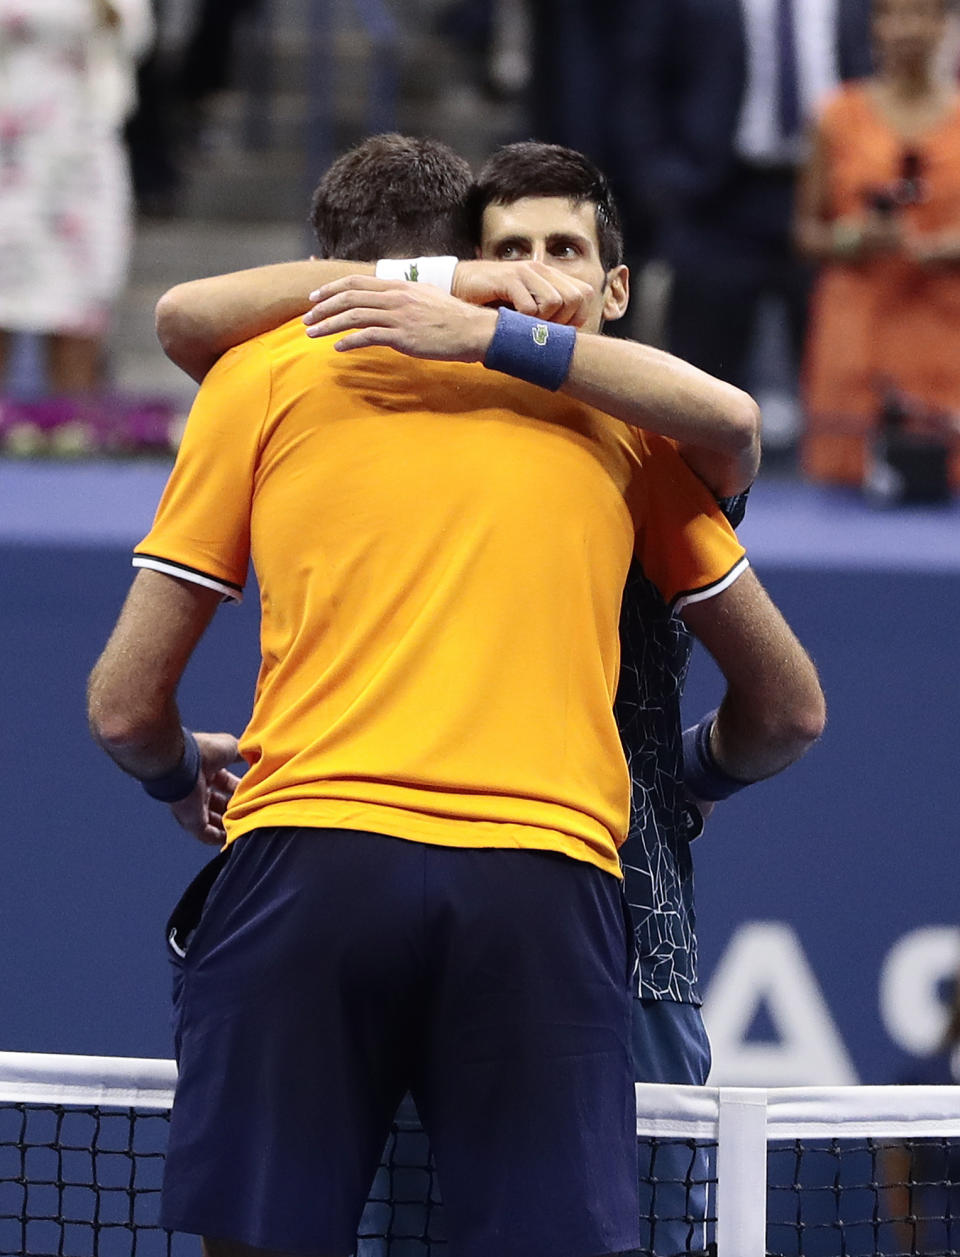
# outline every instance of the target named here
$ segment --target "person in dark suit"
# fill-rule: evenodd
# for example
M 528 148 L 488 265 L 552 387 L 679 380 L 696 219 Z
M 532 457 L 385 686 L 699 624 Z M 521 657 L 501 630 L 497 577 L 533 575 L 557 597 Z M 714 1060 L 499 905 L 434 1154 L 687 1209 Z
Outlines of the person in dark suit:
M 523 101 L 529 134 L 541 141 L 562 145 L 585 153 L 607 175 L 619 205 L 624 234 L 625 258 L 633 275 L 638 277 L 649 258 L 653 239 L 649 214 L 633 193 L 633 182 L 629 165 L 630 154 L 611 122 L 617 108 L 617 80 L 611 72 L 610 55 L 622 28 L 634 21 L 634 11 L 645 6 L 650 0 L 524 0 L 529 27 L 530 76 Z M 636 313 L 607 329 L 614 336 L 631 336 Z
M 759 301 L 771 293 L 784 299 L 797 361 L 803 344 L 810 274 L 793 252 L 791 233 L 795 179 L 804 148 L 803 133 L 821 97 L 841 81 L 862 76 L 870 71 L 869 0 L 645 0 L 622 22 L 615 46 L 620 63 L 614 124 L 631 173 L 634 199 L 647 207 L 656 230 L 655 254 L 669 263 L 673 277 L 665 334 L 672 352 L 723 379 L 743 384 Z

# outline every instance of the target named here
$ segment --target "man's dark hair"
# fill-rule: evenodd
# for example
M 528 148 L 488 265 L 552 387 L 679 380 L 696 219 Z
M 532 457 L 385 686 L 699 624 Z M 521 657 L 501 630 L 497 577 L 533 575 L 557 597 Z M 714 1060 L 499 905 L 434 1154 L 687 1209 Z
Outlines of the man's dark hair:
M 591 203 L 595 206 L 597 234 L 601 264 L 606 272 L 623 262 L 623 238 L 619 212 L 607 179 L 597 167 L 580 152 L 562 146 L 525 140 L 501 147 L 484 163 L 471 195 L 471 226 L 475 240 L 480 240 L 483 210 L 489 205 L 509 205 L 526 197 L 564 197 L 576 204 Z
M 466 205 L 473 175 L 467 162 L 446 145 L 434 140 L 389 133 L 370 137 L 339 157 L 322 177 L 314 193 L 310 218 L 322 257 L 337 257 L 369 262 L 382 257 L 452 254 L 465 258 L 475 256 Z

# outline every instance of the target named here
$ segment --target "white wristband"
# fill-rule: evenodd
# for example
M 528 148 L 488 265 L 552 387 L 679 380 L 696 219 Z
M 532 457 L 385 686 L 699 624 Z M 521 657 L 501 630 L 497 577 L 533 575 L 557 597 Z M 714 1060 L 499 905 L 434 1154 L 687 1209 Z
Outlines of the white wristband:
M 399 279 L 432 284 L 447 293 L 451 292 L 454 275 L 459 259 L 453 256 L 434 256 L 409 259 L 381 259 L 377 262 L 375 273 L 377 277 L 387 279 Z

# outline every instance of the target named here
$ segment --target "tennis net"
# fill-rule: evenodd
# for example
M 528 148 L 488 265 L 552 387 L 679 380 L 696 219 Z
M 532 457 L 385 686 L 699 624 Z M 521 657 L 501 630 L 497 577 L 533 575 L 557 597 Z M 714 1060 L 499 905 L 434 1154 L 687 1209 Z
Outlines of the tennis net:
M 644 1244 L 658 1256 L 680 1252 L 747 1257 L 953 1257 L 960 1252 L 960 1087 L 704 1088 L 639 1084 L 636 1093 Z M 0 1257 L 197 1257 L 198 1241 L 161 1230 L 156 1221 L 175 1069 L 173 1061 L 0 1053 Z M 446 1252 L 440 1194 L 429 1146 L 411 1107 L 401 1105 L 358 1232 L 357 1257 L 437 1257 Z

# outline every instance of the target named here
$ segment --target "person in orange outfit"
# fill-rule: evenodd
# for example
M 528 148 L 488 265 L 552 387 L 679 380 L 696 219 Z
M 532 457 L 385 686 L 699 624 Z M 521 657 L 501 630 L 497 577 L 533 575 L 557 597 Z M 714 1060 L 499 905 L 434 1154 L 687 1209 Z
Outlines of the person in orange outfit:
M 925 416 L 933 432 L 948 442 L 951 483 L 960 488 L 960 97 L 955 82 L 938 72 L 938 55 L 945 29 L 947 0 L 874 0 L 872 24 L 879 69 L 872 77 L 840 88 L 824 106 L 798 196 L 796 235 L 800 250 L 823 263 L 814 300 L 803 385 L 808 427 L 802 449 L 803 469 L 814 479 L 859 485 L 869 473 L 871 440 L 886 401 L 896 395 L 906 409 Z

